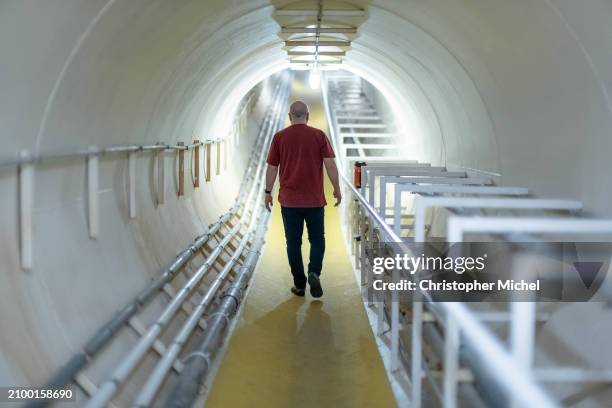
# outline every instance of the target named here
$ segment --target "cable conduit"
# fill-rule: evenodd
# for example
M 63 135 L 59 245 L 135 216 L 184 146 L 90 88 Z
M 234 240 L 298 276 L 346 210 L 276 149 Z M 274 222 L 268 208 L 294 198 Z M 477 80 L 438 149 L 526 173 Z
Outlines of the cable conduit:
M 221 297 L 222 301 L 211 316 L 213 320 L 208 322 L 208 328 L 203 334 L 198 348 L 195 353 L 190 354 L 191 358 L 184 361 L 184 367 L 175 386 L 162 406 L 169 408 L 182 408 L 191 407 L 199 393 L 200 387 L 211 367 L 211 357 L 214 356 L 229 324 L 229 318 L 235 314 L 238 308 L 238 299 L 242 298 L 242 293 L 250 278 L 259 255 L 259 251 L 254 251 L 248 256 L 244 266 L 240 268 L 234 281 L 234 286 Z M 269 214 L 265 213 L 259 226 L 253 247 L 261 248 L 263 242 L 263 238 L 267 225 Z
M 207 241 L 211 237 L 215 235 L 220 228 L 233 214 L 238 208 L 234 207 L 230 212 L 226 213 L 203 234 L 196 239 L 193 244 L 180 253 L 165 271 L 137 295 L 133 300 L 120 310 L 89 339 L 81 351 L 74 355 L 47 383 L 45 389 L 57 389 L 62 388 L 71 383 L 79 372 L 113 339 L 115 334 L 144 306 L 148 303 L 161 288 L 172 279 L 175 275 L 187 262 Z M 48 402 L 36 401 L 26 405 L 29 408 L 48 406 Z
M 180 352 L 182 347 L 198 323 L 205 310 L 210 304 L 218 290 L 226 278 L 229 273 L 233 268 L 246 247 L 248 241 L 253 233 L 249 232 L 242 239 L 237 249 L 218 275 L 210 285 L 206 292 L 199 303 L 172 342 L 170 346 L 152 371 L 152 373 L 136 399 L 134 407 L 147 407 L 152 401 Z

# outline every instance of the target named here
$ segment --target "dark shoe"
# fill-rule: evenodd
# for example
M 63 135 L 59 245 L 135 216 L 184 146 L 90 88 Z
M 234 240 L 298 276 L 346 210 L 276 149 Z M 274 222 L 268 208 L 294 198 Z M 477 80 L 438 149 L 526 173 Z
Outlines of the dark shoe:
M 310 286 L 310 293 L 312 297 L 317 298 L 321 297 L 323 295 L 323 291 L 320 282 L 319 278 L 317 275 L 313 273 L 309 273 L 308 278 L 308 282 Z
M 304 295 L 305 297 L 305 288 L 299 289 L 294 286 L 294 287 L 291 288 L 291 291 L 294 295 L 303 297 Z

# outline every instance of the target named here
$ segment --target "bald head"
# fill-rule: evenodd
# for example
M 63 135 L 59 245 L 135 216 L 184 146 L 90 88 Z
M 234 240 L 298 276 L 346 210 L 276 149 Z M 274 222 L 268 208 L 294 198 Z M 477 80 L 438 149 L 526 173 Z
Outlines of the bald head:
M 296 101 L 291 104 L 289 113 L 289 117 L 292 124 L 304 124 L 308 122 L 309 116 L 308 106 L 304 102 L 300 101 Z

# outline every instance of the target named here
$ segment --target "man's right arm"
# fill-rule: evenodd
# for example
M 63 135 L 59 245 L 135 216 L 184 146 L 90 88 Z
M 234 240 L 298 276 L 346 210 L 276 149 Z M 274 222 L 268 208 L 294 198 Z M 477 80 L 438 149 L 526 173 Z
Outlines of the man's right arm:
M 264 202 L 265 208 L 269 211 L 271 211 L 271 207 L 273 203 L 273 199 L 271 193 L 273 189 L 276 178 L 277 178 L 278 170 L 280 163 L 280 150 L 278 144 L 278 132 L 274 137 L 271 144 L 267 159 L 267 165 L 265 185 L 265 193 Z
M 267 166 L 266 174 L 265 191 L 266 189 L 264 204 L 267 210 L 271 212 L 271 207 L 273 204 L 273 199 L 271 193 L 273 189 L 275 181 L 277 177 L 278 171 L 278 166 L 274 166 L 269 164 Z
M 336 199 L 336 207 L 341 203 L 342 197 L 341 191 L 339 183 L 339 176 L 337 168 L 334 157 L 330 158 L 326 157 L 327 158 L 323 158 L 323 161 L 327 174 L 334 189 L 333 195 Z

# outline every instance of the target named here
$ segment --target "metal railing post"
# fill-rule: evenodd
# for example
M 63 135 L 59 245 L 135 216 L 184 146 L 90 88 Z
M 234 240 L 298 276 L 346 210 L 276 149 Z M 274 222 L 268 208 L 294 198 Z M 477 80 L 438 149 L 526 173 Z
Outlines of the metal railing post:
M 447 315 L 445 325 L 445 339 L 444 360 L 443 365 L 444 369 L 443 390 L 443 408 L 457 408 L 457 402 L 458 377 L 459 361 L 459 353 L 460 331 L 459 327 L 454 317 Z

